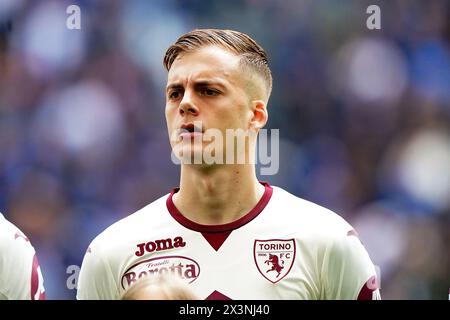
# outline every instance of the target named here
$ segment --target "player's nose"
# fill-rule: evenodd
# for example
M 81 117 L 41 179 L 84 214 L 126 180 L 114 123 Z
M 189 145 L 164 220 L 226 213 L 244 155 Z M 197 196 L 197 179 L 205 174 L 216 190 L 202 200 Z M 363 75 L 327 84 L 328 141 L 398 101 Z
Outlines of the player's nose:
M 184 95 L 182 100 L 179 105 L 179 112 L 181 116 L 185 115 L 190 114 L 195 116 L 198 115 L 199 111 L 198 107 L 195 104 L 192 98 L 193 98 L 191 94 L 187 91 L 186 91 Z

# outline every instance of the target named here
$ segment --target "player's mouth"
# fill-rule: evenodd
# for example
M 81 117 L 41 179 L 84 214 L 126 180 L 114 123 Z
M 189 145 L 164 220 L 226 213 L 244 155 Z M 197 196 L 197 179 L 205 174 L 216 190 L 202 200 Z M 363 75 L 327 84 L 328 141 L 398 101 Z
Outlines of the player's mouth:
M 192 123 L 186 123 L 188 124 L 184 124 L 178 129 L 179 135 L 182 139 L 188 139 L 193 138 L 196 136 L 201 136 L 203 133 L 203 129 L 197 126 L 196 126 Z

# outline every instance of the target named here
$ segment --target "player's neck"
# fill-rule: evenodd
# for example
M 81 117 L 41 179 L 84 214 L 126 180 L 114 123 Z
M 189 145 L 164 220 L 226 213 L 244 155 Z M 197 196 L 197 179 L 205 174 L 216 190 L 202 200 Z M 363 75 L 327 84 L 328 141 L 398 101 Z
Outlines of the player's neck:
M 197 223 L 209 225 L 215 225 L 228 223 L 238 219 L 250 211 L 257 203 L 264 193 L 264 187 L 258 182 L 253 165 L 224 165 L 210 170 L 203 170 L 190 166 L 183 166 L 181 171 L 180 190 L 174 195 L 173 200 L 175 205 L 185 217 Z

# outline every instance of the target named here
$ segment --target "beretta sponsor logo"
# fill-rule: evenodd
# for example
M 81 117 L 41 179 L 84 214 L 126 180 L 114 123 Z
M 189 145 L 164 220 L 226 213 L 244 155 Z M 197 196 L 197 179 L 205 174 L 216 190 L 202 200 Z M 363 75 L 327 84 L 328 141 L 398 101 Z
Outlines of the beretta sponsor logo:
M 169 238 L 165 239 L 160 239 L 158 240 L 141 243 L 137 244 L 138 249 L 135 253 L 135 255 L 139 257 L 143 256 L 145 252 L 150 252 L 148 253 L 154 252 L 172 249 L 174 248 L 185 247 L 186 243 L 183 239 L 182 237 L 178 236 L 173 239 Z
M 122 288 L 125 289 L 135 282 L 139 279 L 144 277 L 156 275 L 168 274 L 179 277 L 187 283 L 191 283 L 197 279 L 200 273 L 200 267 L 197 262 L 190 258 L 182 256 L 164 256 L 160 257 L 144 260 L 137 263 L 130 267 L 123 275 L 121 281 Z

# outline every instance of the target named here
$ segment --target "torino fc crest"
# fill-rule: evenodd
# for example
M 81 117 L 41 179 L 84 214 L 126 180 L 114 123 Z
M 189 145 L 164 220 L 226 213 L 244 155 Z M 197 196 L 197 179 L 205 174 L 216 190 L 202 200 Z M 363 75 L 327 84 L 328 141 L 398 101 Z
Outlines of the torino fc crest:
M 269 240 L 255 240 L 254 245 L 254 259 L 259 272 L 268 280 L 273 283 L 276 283 L 285 277 L 291 269 L 295 258 L 296 250 L 294 239 L 285 240 L 279 239 L 271 239 Z

